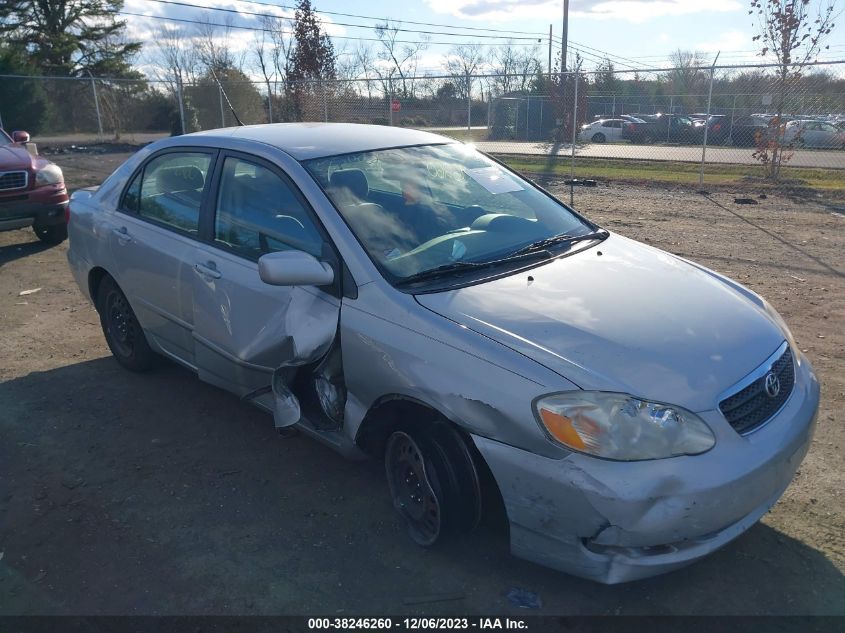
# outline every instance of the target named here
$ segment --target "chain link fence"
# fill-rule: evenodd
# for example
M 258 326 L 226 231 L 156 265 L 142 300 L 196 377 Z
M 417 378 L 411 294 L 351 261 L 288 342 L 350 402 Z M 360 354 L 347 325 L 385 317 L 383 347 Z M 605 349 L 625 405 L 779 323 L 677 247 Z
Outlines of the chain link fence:
M 211 76 L 189 82 L 95 78 L 0 77 L 0 120 L 7 130 L 27 128 L 42 145 L 112 142 L 143 143 L 163 136 L 236 125 L 233 109 L 244 124 L 292 121 L 353 122 L 419 128 L 473 142 L 480 150 L 503 157 L 521 171 L 562 176 L 580 182 L 589 178 L 701 184 L 764 180 L 788 186 L 807 186 L 830 192 L 845 191 L 845 63 L 825 63 L 805 67 L 800 76 L 780 76 L 776 66 L 693 67 L 536 75 L 499 75 L 437 76 L 300 82 L 231 80 L 222 77 L 220 85 Z

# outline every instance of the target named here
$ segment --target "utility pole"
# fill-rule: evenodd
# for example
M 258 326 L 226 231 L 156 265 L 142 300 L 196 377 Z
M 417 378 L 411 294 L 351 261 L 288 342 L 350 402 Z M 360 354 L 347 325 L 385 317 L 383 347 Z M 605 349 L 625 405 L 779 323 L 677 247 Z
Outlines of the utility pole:
M 94 100 L 98 125 L 99 136 L 98 138 L 99 142 L 103 142 L 103 131 L 101 115 L 98 96 L 96 88 L 95 80 L 92 73 L 91 73 L 90 69 L 85 69 L 91 80 L 91 84 Z M 115 134 L 117 135 L 117 131 Z
M 553 27 L 551 23 L 549 26 L 548 51 L 548 73 L 551 78 L 552 72 L 552 55 L 553 33 Z
M 568 24 L 569 4 L 569 0 L 563 0 L 563 12 L 562 35 L 561 66 L 561 72 L 566 72 L 567 68 L 567 58 L 568 36 Z
M 708 94 L 707 111 L 705 121 L 702 148 L 702 155 L 700 169 L 699 187 L 703 187 L 704 177 L 704 171 L 708 138 L 708 132 L 710 124 L 710 115 L 712 103 L 712 94 L 715 68 L 720 54 L 720 50 L 716 56 L 711 67 L 710 74 L 710 78 Z

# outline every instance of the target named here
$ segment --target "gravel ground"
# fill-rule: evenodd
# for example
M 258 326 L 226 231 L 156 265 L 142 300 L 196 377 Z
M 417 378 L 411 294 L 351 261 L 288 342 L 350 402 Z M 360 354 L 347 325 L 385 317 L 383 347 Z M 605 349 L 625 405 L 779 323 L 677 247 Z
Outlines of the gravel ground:
M 389 502 L 379 462 L 350 463 L 307 438 L 279 439 L 268 416 L 172 365 L 142 376 L 125 372 L 109 356 L 95 313 L 74 285 L 65 260 L 66 246 L 43 248 L 29 230 L 0 233 L 0 474 L 0 614 L 277 614 L 526 613 L 511 606 L 504 595 L 514 586 L 540 594 L 543 614 L 845 614 L 845 506 L 843 502 L 845 371 L 845 209 L 820 198 L 769 197 L 749 206 L 736 205 L 733 196 L 754 194 L 724 190 L 705 196 L 688 191 L 615 184 L 577 192 L 576 207 L 608 228 L 700 262 L 734 278 L 766 297 L 783 315 L 818 372 L 823 390 L 818 429 L 809 455 L 783 498 L 759 524 L 713 556 L 674 574 L 611 588 L 574 578 L 510 557 L 500 516 L 490 518 L 471 538 L 442 549 L 422 550 L 411 543 Z M 61 154 L 55 157 L 73 188 L 98 182 L 128 155 Z M 562 183 L 549 183 L 549 187 L 564 194 Z

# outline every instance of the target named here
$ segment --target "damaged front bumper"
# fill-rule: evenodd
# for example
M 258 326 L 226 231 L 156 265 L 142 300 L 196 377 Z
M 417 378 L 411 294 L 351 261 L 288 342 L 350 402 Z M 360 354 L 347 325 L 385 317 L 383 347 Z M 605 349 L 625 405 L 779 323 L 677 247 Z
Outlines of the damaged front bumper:
M 819 399 L 819 384 L 808 362 L 804 358 L 797 368 L 794 391 L 784 406 L 765 426 L 747 436 L 739 436 L 716 410 L 699 414 L 711 426 L 718 440 L 713 450 L 701 455 L 640 462 L 616 462 L 574 453 L 561 460 L 546 458 L 479 436 L 472 437 L 496 479 L 509 516 L 512 554 L 574 575 L 609 584 L 622 583 L 671 571 L 696 561 L 736 538 L 760 519 L 788 487 L 811 442 Z

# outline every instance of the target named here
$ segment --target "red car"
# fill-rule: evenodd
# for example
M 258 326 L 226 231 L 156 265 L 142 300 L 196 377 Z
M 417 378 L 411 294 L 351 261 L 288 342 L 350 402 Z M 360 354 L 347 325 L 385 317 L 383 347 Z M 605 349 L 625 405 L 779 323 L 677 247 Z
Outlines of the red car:
M 29 141 L 29 134 L 21 131 L 13 132 L 11 137 L 0 128 L 0 231 L 32 226 L 38 238 L 45 243 L 58 244 L 67 238 L 66 212 L 69 199 L 61 169 L 50 161 L 29 151 L 26 145 Z

